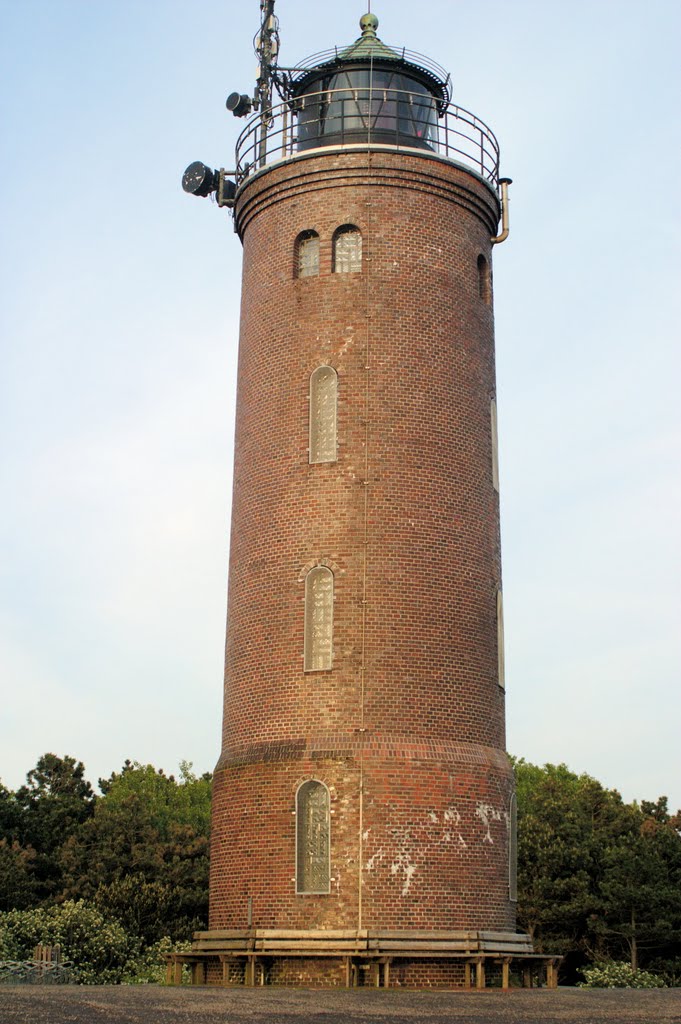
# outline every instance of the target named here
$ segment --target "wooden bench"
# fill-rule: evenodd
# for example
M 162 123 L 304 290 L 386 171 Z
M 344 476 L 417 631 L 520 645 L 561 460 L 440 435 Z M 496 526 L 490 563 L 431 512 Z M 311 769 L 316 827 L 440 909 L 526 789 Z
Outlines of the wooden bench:
M 216 960 L 222 965 L 222 985 L 241 984 L 230 980 L 233 965 L 243 966 L 243 984 L 249 987 L 266 983 L 267 965 L 278 959 L 297 958 L 323 958 L 343 961 L 346 988 L 359 985 L 363 973 L 373 987 L 389 987 L 391 965 L 395 960 L 436 959 L 463 961 L 465 988 L 484 989 L 486 984 L 486 964 L 501 966 L 502 988 L 509 989 L 511 967 L 514 962 L 521 967 L 523 987 L 531 987 L 535 973 L 545 977 L 546 987 L 555 988 L 557 984 L 557 968 L 561 958 L 534 953 L 529 936 L 514 933 L 465 931 L 455 932 L 413 931 L 329 930 L 300 931 L 250 928 L 241 930 L 219 930 L 196 933 L 191 952 L 166 954 L 168 984 L 180 984 L 184 965 L 190 965 L 192 984 L 205 984 L 207 960 Z

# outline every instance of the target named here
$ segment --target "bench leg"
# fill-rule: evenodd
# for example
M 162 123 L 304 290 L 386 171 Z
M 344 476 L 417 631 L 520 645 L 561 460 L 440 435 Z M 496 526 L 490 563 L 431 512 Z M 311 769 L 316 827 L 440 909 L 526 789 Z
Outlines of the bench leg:
M 205 984 L 205 964 L 202 962 L 196 962 L 191 965 L 191 985 L 201 985 Z

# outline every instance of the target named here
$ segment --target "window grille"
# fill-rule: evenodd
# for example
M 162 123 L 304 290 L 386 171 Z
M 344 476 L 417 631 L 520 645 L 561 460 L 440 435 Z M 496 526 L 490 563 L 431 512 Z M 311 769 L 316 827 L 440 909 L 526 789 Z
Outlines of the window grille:
M 502 592 L 499 588 L 497 592 L 496 601 L 497 633 L 498 672 L 498 683 L 500 687 L 505 688 L 505 666 L 504 643 L 504 629 Z
M 483 255 L 479 255 L 477 262 L 478 272 L 478 281 L 479 297 L 487 304 L 491 304 L 491 276 L 489 263 Z
M 319 237 L 315 231 L 307 231 L 298 237 L 296 248 L 296 276 L 302 278 L 319 275 Z
M 492 481 L 494 489 L 499 493 L 499 473 L 498 440 L 497 407 L 495 399 L 492 399 L 490 403 L 491 446 L 492 450 Z
M 310 377 L 309 412 L 309 463 L 335 462 L 337 458 L 337 374 L 332 367 L 325 365 L 317 368 Z
M 311 780 L 299 786 L 296 796 L 296 892 L 300 894 L 328 894 L 330 890 L 330 820 L 329 791 L 322 782 Z
M 509 899 L 516 902 L 518 897 L 517 890 L 517 798 L 515 793 L 513 793 L 510 800 L 509 827 Z
M 305 672 L 331 670 L 333 655 L 333 614 L 334 582 L 332 570 L 322 566 L 316 566 L 308 572 L 305 581 L 304 668 Z
M 334 235 L 333 244 L 333 270 L 337 273 L 346 273 L 361 272 L 362 266 L 362 237 L 359 229 L 351 225 L 346 225 L 337 229 Z

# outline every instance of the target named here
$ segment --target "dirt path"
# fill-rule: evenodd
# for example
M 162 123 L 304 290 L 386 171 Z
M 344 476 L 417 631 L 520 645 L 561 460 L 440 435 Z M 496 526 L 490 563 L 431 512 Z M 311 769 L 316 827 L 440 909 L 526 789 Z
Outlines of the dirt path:
M 471 1024 L 599 1024 L 606 1021 L 615 1024 L 681 1024 L 681 989 L 644 991 L 571 989 L 473 993 L 451 992 L 308 990 L 273 988 L 255 990 L 208 988 L 32 986 L 4 986 L 0 987 L 0 1024 L 448 1024 L 454 1020 Z

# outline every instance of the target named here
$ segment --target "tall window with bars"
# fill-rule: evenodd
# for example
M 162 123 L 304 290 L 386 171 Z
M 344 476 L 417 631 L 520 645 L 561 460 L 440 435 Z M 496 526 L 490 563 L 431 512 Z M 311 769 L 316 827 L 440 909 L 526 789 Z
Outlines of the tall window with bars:
M 496 608 L 498 671 L 498 683 L 500 687 L 505 688 L 505 664 L 504 641 L 503 595 L 501 589 L 498 589 L 496 595 Z
M 335 462 L 337 458 L 337 400 L 338 380 L 336 372 L 331 366 L 323 365 L 315 369 L 310 378 L 309 405 L 309 463 Z
M 334 578 L 331 570 L 323 566 L 316 566 L 307 573 L 305 580 L 304 666 L 304 671 L 309 672 L 331 670 L 333 661 L 333 624 Z
M 300 785 L 296 794 L 296 892 L 300 894 L 328 894 L 330 890 L 330 807 L 329 790 L 321 781 L 309 780 Z
M 517 885 L 517 798 L 514 792 L 510 797 L 509 818 L 509 899 L 516 902 L 518 898 Z

